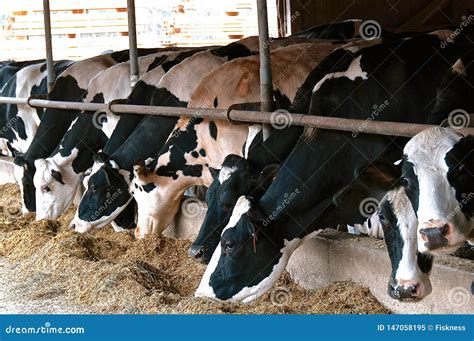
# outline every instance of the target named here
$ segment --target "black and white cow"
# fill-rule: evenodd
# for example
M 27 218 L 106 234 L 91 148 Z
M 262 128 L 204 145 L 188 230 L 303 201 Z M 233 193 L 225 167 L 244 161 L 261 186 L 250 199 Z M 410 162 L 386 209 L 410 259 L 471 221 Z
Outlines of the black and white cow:
M 19 71 L 23 68 L 31 65 L 44 63 L 46 61 L 43 59 L 37 59 L 39 60 L 16 61 L 4 61 L 0 62 L 0 94 L 6 83 Z
M 33 178 L 35 171 L 34 160 L 47 157 L 52 153 L 71 124 L 73 120 L 77 117 L 78 111 L 72 110 L 49 109 L 49 108 L 44 111 L 43 117 L 31 144 L 29 146 L 27 152 L 22 155 L 18 155 L 15 159 L 16 169 L 15 167 L 16 176 L 19 181 L 22 198 L 22 212 L 35 211 L 35 190 L 33 182 Z M 129 55 L 128 50 L 115 52 L 107 55 L 101 55 L 77 62 L 68 68 L 57 77 L 54 87 L 48 95 L 48 99 L 52 100 L 67 101 L 83 101 L 87 93 L 87 89 L 89 82 L 95 75 L 113 65 L 129 60 Z M 157 51 L 157 49 L 139 49 L 139 55 L 145 55 Z
M 317 229 L 342 223 L 360 223 L 365 220 L 364 209 L 366 201 L 360 199 L 380 199 L 397 179 L 392 163 L 401 157 L 401 147 L 406 143 L 406 139 L 363 134 L 357 131 L 351 133 L 309 129 L 282 166 L 273 183 L 259 201 L 253 203 L 246 197 L 239 198 L 231 217 L 221 236 L 221 242 L 214 253 L 195 295 L 242 301 L 249 301 L 260 296 L 272 286 L 283 271 L 292 252 Z M 360 119 L 367 119 L 367 113 L 372 112 L 371 120 L 438 123 L 432 115 L 436 95 L 444 77 L 451 69 L 456 60 L 472 47 L 472 36 L 459 35 L 446 48 L 442 48 L 443 37 L 437 34 L 425 34 L 398 41 L 392 41 L 359 49 L 337 50 L 322 62 L 317 70 L 308 77 L 305 88 L 301 92 L 297 109 L 304 113 L 309 89 L 312 93 L 310 110 L 312 114 Z M 466 35 L 473 33 L 467 28 Z
M 147 159 L 156 156 L 175 126 L 177 119 L 155 116 L 145 118 L 146 122 L 137 127 L 138 131 L 134 132 L 126 142 L 118 149 L 108 148 L 107 156 L 102 156 L 97 159 L 91 173 L 84 181 L 87 189 L 82 199 L 71 225 L 76 231 L 84 233 L 93 228 L 102 228 L 108 224 L 123 211 L 132 200 L 129 190 L 131 172 L 134 164 L 138 161 Z M 142 84 L 135 89 L 127 101 L 132 104 L 145 104 L 167 106 L 186 106 L 192 94 L 202 78 L 214 69 L 230 60 L 255 53 L 258 49 L 258 38 L 252 37 L 229 45 L 187 55 L 185 59 L 179 59 L 173 64 L 167 64 L 166 74 L 159 78 L 142 79 Z M 113 202 L 105 205 L 108 198 L 106 193 L 115 193 L 117 197 Z M 145 149 L 141 147 L 146 144 L 151 147 Z M 148 138 L 150 142 L 146 142 L 144 138 Z
M 94 153 L 98 152 L 105 145 L 122 116 L 114 115 L 110 113 L 101 112 L 91 113 L 86 112 L 80 114 L 72 123 L 56 148 L 48 158 L 37 158 L 34 163 L 36 170 L 33 181 L 36 189 L 36 219 L 55 219 L 69 208 L 77 192 L 80 188 L 80 180 L 83 173 L 92 166 Z M 131 93 L 130 80 L 130 67 L 128 61 L 111 66 L 103 71 L 90 80 L 84 101 L 95 103 L 108 103 L 114 100 L 125 98 Z M 176 51 L 166 51 L 137 58 L 140 72 L 139 77 L 166 61 L 168 57 L 173 57 L 180 53 Z M 164 72 L 160 67 L 161 76 Z
M 31 108 L 27 105 L 5 104 L 0 104 L 0 138 L 5 139 L 9 147 L 11 154 L 14 154 L 26 152 L 35 134 L 43 115 L 43 110 Z M 4 86 L 1 96 L 10 97 L 19 97 L 23 98 L 47 93 L 47 86 L 46 63 L 40 63 L 23 67 L 14 74 Z M 58 61 L 54 63 L 55 72 L 60 73 L 74 63 L 69 61 Z
M 248 136 L 248 125 L 234 126 L 227 121 L 200 119 L 180 119 L 174 132 L 161 151 L 157 161 L 150 167 L 136 167 L 133 184 L 139 187 L 133 192 L 138 205 L 138 222 L 135 234 L 138 238 L 153 233 L 161 233 L 171 222 L 180 206 L 180 201 L 187 188 L 197 185 L 210 185 L 212 178 L 209 168 L 219 168 L 226 155 L 231 154 L 241 155 L 243 146 Z M 259 98 L 259 60 L 257 55 L 228 62 L 205 77 L 192 96 L 189 107 L 200 108 L 226 108 L 236 103 L 258 102 Z M 336 47 L 335 45 L 301 44 L 278 49 L 272 52 L 272 67 L 276 97 L 287 106 L 291 103 L 299 87 L 313 67 Z M 313 56 L 308 59 L 306 54 Z

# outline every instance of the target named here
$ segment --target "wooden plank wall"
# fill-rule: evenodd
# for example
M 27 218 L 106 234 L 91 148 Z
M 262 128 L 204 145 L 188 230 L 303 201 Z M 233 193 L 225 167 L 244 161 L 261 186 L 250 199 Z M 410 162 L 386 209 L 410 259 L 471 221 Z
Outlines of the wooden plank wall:
M 357 18 L 366 20 L 369 19 L 375 20 L 381 24 L 384 28 L 395 31 L 404 24 L 416 16 L 421 13 L 420 17 L 426 18 L 426 22 L 417 22 L 409 26 L 408 29 L 418 31 L 440 28 L 450 25 L 456 25 L 460 23 L 464 17 L 474 14 L 474 0 L 444 0 L 440 1 L 440 5 L 433 10 L 427 7 L 436 1 L 430 0 L 290 0 L 292 14 L 294 19 L 292 22 L 292 32 L 296 32 L 314 26 L 342 20 Z

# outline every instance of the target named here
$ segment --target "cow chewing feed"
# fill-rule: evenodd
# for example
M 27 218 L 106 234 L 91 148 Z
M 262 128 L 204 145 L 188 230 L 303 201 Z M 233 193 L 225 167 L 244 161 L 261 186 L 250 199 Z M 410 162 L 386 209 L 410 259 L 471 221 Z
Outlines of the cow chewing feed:
M 136 190 L 133 186 L 128 190 L 132 167 L 137 161 L 156 156 L 173 129 L 177 119 L 157 116 L 151 116 L 144 119 L 148 124 L 142 124 L 140 130 L 135 133 L 113 154 L 113 148 L 108 148 L 111 159 L 120 167 L 115 171 L 106 162 L 102 162 L 85 180 L 88 186 L 97 190 L 85 192 L 72 223 L 76 231 L 85 233 L 92 228 L 100 228 L 108 224 L 126 208 L 126 203 L 132 200 L 130 192 Z M 201 80 L 207 73 L 231 59 L 249 55 L 258 50 L 258 41 L 254 36 L 229 45 L 204 51 L 200 49 L 191 51 L 177 57 L 176 60 L 163 63 L 166 74 L 158 79 L 154 77 L 147 78 L 153 71 L 145 75 L 128 100 L 129 103 L 169 106 L 186 106 L 192 93 Z M 111 174 L 118 174 L 116 186 L 109 188 L 113 193 L 120 188 L 120 194 L 114 202 L 107 206 L 107 210 L 98 213 L 106 199 L 105 194 L 103 177 L 106 173 Z M 146 143 L 150 148 L 142 148 Z M 148 136 L 148 140 L 143 138 Z

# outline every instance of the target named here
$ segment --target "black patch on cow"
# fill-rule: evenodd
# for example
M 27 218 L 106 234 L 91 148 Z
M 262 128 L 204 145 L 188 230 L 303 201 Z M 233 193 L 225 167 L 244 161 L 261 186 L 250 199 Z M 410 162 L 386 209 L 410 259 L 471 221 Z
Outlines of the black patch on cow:
M 44 72 L 47 68 L 47 64 L 45 63 L 43 64 L 42 64 L 40 68 L 40 72 Z
M 192 151 L 191 154 L 192 157 L 196 158 L 200 157 L 199 156 L 198 152 L 194 151 Z
M 454 188 L 457 201 L 460 203 L 461 211 L 469 218 L 474 217 L 474 200 L 472 197 L 472 193 L 474 193 L 474 153 L 474 136 L 470 135 L 459 140 L 445 156 L 445 160 L 448 167 L 448 172 L 447 176 L 449 184 Z
M 215 140 L 217 140 L 217 127 L 214 121 L 210 121 L 209 124 L 209 129 L 211 137 Z
M 105 101 L 103 93 L 97 93 L 93 98 L 91 102 L 94 103 L 105 103 Z
M 416 214 L 418 210 L 419 204 L 419 181 L 417 176 L 414 170 L 414 165 L 404 157 L 402 168 L 402 177 L 400 183 L 403 187 L 405 192 L 409 199 Z
M 202 176 L 202 165 L 188 165 L 184 154 L 191 154 L 197 147 L 198 143 L 197 138 L 196 125 L 201 124 L 203 121 L 202 117 L 189 121 L 185 131 L 183 131 L 175 137 L 170 139 L 163 147 L 160 152 L 160 155 L 170 152 L 169 163 L 161 166 L 156 170 L 156 175 L 176 178 L 178 171 L 182 171 L 183 175 L 186 176 L 198 177 Z
M 153 183 L 149 183 L 147 184 L 142 186 L 143 190 L 148 193 L 152 191 L 157 186 Z
M 218 106 L 218 98 L 216 97 L 213 102 L 214 109 L 215 108 L 219 107 Z
M 178 107 L 184 107 L 188 106 L 186 101 L 182 101 L 169 91 L 168 89 L 164 88 L 159 88 L 157 89 L 155 88 L 152 95 L 151 102 L 150 104 L 153 105 L 169 106 Z
M 282 94 L 280 90 L 276 89 L 273 92 L 276 103 L 276 107 L 280 109 L 289 109 L 291 105 L 291 101 L 290 100 L 286 95 Z
M 199 154 L 204 157 L 206 156 L 206 152 L 202 147 L 199 151 Z
M 146 71 L 147 72 L 148 72 L 154 69 L 162 64 L 167 58 L 167 56 L 166 55 L 163 55 L 156 57 L 153 61 L 148 67 Z
M 245 57 L 254 54 L 245 46 L 237 42 L 235 42 L 218 48 L 212 49 L 210 50 L 212 54 L 216 55 L 220 57 L 228 57 L 229 61 L 236 58 Z
M 52 171 L 51 169 L 51 175 L 53 179 L 60 183 L 64 185 L 65 184 L 62 179 L 62 174 L 60 172 L 53 169 Z
M 181 62 L 185 59 L 193 55 L 198 52 L 203 51 L 204 50 L 200 48 L 198 49 L 194 49 L 182 52 L 175 58 L 171 60 L 165 61 L 161 66 L 164 71 L 167 72 L 173 67 Z

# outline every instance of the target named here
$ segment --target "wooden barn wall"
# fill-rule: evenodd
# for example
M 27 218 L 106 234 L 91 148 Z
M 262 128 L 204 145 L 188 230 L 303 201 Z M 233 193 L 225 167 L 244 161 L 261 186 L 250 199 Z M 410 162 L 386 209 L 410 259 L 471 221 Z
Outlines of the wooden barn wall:
M 343 20 L 356 18 L 365 20 L 369 19 L 376 20 L 385 28 L 395 31 L 398 29 L 419 31 L 444 27 L 458 24 L 470 15 L 474 15 L 474 0 L 469 0 L 290 0 L 292 33 L 309 27 Z

